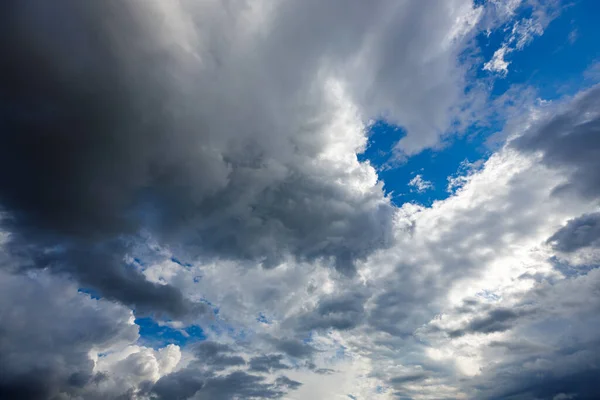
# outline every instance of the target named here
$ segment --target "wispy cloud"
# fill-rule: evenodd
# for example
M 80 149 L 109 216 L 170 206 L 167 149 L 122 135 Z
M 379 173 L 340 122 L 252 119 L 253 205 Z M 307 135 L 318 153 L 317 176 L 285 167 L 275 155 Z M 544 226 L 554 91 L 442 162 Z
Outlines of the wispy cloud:
M 408 185 L 414 189 L 410 190 L 414 190 L 420 193 L 422 193 L 434 187 L 431 181 L 424 180 L 421 174 L 417 174 L 409 181 Z

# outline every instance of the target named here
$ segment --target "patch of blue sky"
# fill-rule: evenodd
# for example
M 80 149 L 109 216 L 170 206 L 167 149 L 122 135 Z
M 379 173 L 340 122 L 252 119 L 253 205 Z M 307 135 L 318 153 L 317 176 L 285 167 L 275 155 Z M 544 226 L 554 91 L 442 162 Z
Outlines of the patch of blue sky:
M 376 387 L 375 392 L 378 394 L 382 394 L 387 392 L 387 388 L 383 386 L 380 386 L 380 385 Z
M 305 344 L 309 344 L 313 342 L 314 340 L 314 332 L 312 329 L 308 334 L 302 341 Z
M 134 263 L 142 267 L 145 267 L 145 264 L 144 263 L 140 258 L 134 257 L 133 260 Z
M 510 62 L 506 79 L 496 79 L 492 95 L 500 95 L 511 86 L 519 84 L 533 86 L 541 98 L 550 100 L 579 91 L 584 81 L 583 72 L 593 63 L 600 59 L 600 47 L 598 43 L 598 37 L 600 33 L 597 22 L 597 17 L 600 13 L 600 2 L 594 1 L 578 1 L 562 7 L 559 15 L 545 29 L 543 35 L 535 38 L 524 48 L 510 53 L 504 58 Z M 501 46 L 495 42 L 481 48 L 487 59 L 491 59 L 488 52 L 493 52 Z M 528 17 L 524 15 L 516 18 Z
M 224 336 L 237 342 L 250 342 L 255 335 L 255 331 L 250 329 L 242 328 L 238 328 L 235 326 L 220 319 L 218 322 L 211 324 L 208 328 L 213 336 L 220 337 Z
M 217 317 L 220 311 L 219 307 L 217 306 L 207 299 L 203 297 L 203 298 L 200 299 L 200 303 L 201 302 L 207 305 L 212 308 L 213 312 L 213 313 Z
M 484 290 L 477 293 L 476 292 L 476 296 L 480 297 L 486 300 L 494 302 L 501 300 L 501 297 L 497 294 L 491 291 L 487 290 Z
M 336 360 L 341 360 L 346 358 L 346 347 L 342 345 L 340 345 L 336 350 L 334 357 L 331 359 Z
M 180 346 L 184 346 L 190 343 L 206 340 L 206 336 L 203 329 L 197 325 L 193 325 L 180 329 L 169 326 L 165 323 L 159 322 L 150 317 L 135 318 L 135 324 L 139 326 L 140 342 L 145 345 L 155 348 L 161 348 L 169 344 L 174 344 Z
M 258 318 L 257 316 L 256 321 L 263 324 L 269 325 L 273 322 L 263 313 L 261 311 L 258 315 Z
M 390 194 L 393 204 L 400 205 L 406 202 L 414 202 L 429 206 L 436 200 L 447 198 L 450 194 L 448 190 L 448 177 L 456 173 L 463 161 L 473 162 L 488 156 L 489 150 L 485 144 L 486 135 L 472 135 L 466 134 L 461 137 L 455 138 L 442 150 L 433 150 L 429 149 L 410 157 L 407 162 L 396 164 L 389 164 L 393 154 L 393 147 L 404 134 L 402 129 L 388 124 L 383 121 L 379 121 L 371 126 L 368 146 L 365 152 L 358 156 L 361 161 L 368 160 L 378 171 L 379 178 L 384 182 L 385 193 Z M 409 182 L 417 175 L 421 175 L 422 179 L 431 183 L 431 187 L 420 190 L 416 187 L 409 186 Z
M 181 261 L 181 260 L 174 256 L 173 256 L 170 258 L 171 262 L 172 262 L 184 267 L 190 267 L 193 265 L 190 263 Z
M 160 348 L 170 344 L 175 344 L 180 346 L 184 346 L 189 343 L 201 341 L 206 339 L 206 335 L 204 329 L 198 325 L 193 324 L 181 328 L 170 326 L 169 321 L 159 321 L 150 316 L 136 316 L 135 320 L 135 324 L 139 326 L 140 343 L 155 348 Z M 94 299 L 98 299 L 102 298 L 101 294 L 93 289 L 85 288 L 79 288 L 78 291 L 89 295 Z M 218 318 L 219 308 L 207 300 L 202 299 L 203 302 L 211 307 L 214 315 Z M 139 265 L 144 265 L 142 260 L 135 258 L 132 263 Z
M 93 289 L 89 288 L 79 288 L 78 291 L 79 293 L 83 293 L 90 296 L 93 299 L 97 300 L 101 298 L 101 296 L 99 292 Z
M 590 77 L 584 73 L 596 62 L 600 62 L 600 29 L 596 19 L 600 12 L 600 2 L 583 0 L 563 5 L 557 17 L 546 26 L 542 35 L 533 34 L 532 39 L 521 49 L 516 49 L 505 56 L 505 61 L 510 62 L 506 76 L 483 69 L 483 65 L 493 58 L 495 52 L 507 42 L 515 22 L 532 17 L 533 7 L 523 5 L 511 20 L 491 33 L 482 32 L 475 40 L 480 62 L 474 66 L 466 90 L 476 87 L 478 81 L 492 88 L 489 94 L 492 102 L 514 87 L 533 88 L 537 96 L 545 100 L 552 100 L 577 92 L 590 83 Z M 358 158 L 362 161 L 369 161 L 378 171 L 379 178 L 384 182 L 384 189 L 396 205 L 413 202 L 429 206 L 436 200 L 443 200 L 452 194 L 448 190 L 448 177 L 454 175 L 465 160 L 473 162 L 487 158 L 492 150 L 486 140 L 502 129 L 503 119 L 490 115 L 480 115 L 486 121 L 468 128 L 464 134 L 449 138 L 441 149 L 430 149 L 410 157 L 403 163 L 392 163 L 394 146 L 405 133 L 402 128 L 379 120 L 370 127 L 368 148 Z M 431 186 L 422 190 L 408 185 L 417 174 Z M 519 97 L 519 90 L 511 95 Z M 600 80 L 600 67 L 596 78 Z

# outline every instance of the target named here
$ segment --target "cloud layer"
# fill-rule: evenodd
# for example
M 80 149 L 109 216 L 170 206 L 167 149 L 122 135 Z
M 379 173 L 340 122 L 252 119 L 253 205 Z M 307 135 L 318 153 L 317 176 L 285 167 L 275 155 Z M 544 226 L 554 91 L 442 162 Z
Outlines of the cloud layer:
M 495 76 L 481 75 L 487 70 L 509 74 L 505 55 L 524 49 L 560 14 L 560 3 L 451 0 L 436 5 L 407 1 L 241 1 L 98 2 L 21 0 L 0 5 L 1 52 L 0 69 L 2 126 L 0 142 L 0 399 L 336 399 L 451 398 L 594 399 L 600 395 L 594 384 L 598 369 L 598 316 L 600 248 L 600 87 L 593 86 L 552 101 L 528 101 L 534 89 L 514 87 L 493 101 Z M 450 193 L 429 206 L 391 201 L 377 172 L 363 156 L 373 119 L 402 128 L 386 156 L 391 166 L 438 153 L 454 139 L 499 121 L 485 118 L 509 118 L 496 135 L 500 143 L 484 158 L 447 173 Z M 426 171 L 404 180 L 417 193 L 438 191 L 437 173 Z M 491 60 L 483 60 L 477 41 L 494 31 L 507 34 Z M 143 328 L 138 317 L 152 322 Z

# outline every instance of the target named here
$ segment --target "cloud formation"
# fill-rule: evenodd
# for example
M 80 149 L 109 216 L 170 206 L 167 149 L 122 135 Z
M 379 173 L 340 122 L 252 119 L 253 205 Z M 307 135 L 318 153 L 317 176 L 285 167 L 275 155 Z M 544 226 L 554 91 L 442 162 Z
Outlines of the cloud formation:
M 0 369 L 2 373 L 0 379 L 0 398 L 47 399 L 62 395 L 75 396 L 84 391 L 85 387 L 103 379 L 102 375 L 96 372 L 93 361 L 87 356 L 90 351 L 105 351 L 121 343 L 128 343 L 136 340 L 138 336 L 137 326 L 133 324 L 131 311 L 125 307 L 103 300 L 94 300 L 84 293 L 79 293 L 73 283 L 51 276 L 44 272 L 30 276 L 15 276 L 2 272 L 0 283 L 0 314 L 2 318 L 2 327 L 0 331 Z
M 481 76 L 481 69 L 508 73 L 507 55 L 526 48 L 562 10 L 560 2 L 448 0 L 435 7 L 422 2 L 372 1 L 262 0 L 149 2 L 7 1 L 0 5 L 0 45 L 1 57 L 0 208 L 0 399 L 211 399 L 281 399 L 510 398 L 591 399 L 597 397 L 600 237 L 600 87 L 592 85 L 551 101 L 535 99 L 535 89 L 514 86 L 498 96 L 494 76 Z M 460 163 L 458 170 L 440 171 L 409 164 L 466 157 L 437 157 L 457 138 L 483 143 L 487 134 L 498 140 L 483 159 Z M 373 119 L 395 126 L 402 135 L 389 140 L 390 175 L 375 170 L 364 153 Z M 448 193 L 427 206 L 410 201 L 400 205 L 384 188 L 382 176 L 393 176 L 417 194 L 448 184 Z M 478 45 L 493 33 L 502 34 L 501 48 L 486 62 Z M 427 170 L 427 179 L 401 172 Z M 500 115 L 511 120 L 497 128 Z

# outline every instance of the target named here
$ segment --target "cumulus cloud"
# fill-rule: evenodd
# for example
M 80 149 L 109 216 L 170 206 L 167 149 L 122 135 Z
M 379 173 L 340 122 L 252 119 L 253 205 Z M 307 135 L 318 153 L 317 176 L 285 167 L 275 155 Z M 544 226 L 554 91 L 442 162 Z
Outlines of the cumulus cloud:
M 259 2 L 255 8 L 239 7 L 239 15 L 228 13 L 216 4 L 188 2 L 141 6 L 133 3 L 76 6 L 67 0 L 50 8 L 36 1 L 7 3 L 5 34 L 14 38 L 2 50 L 15 56 L 3 62 L 7 117 L 1 140 L 1 204 L 11 217 L 4 220 L 16 253 L 28 253 L 36 266 L 65 269 L 104 294 L 139 308 L 155 308 L 179 317 L 191 308 L 172 287 L 149 284 L 139 272 L 123 263 L 130 244 L 144 231 L 175 250 L 194 257 L 242 259 L 273 267 L 291 256 L 303 260 L 326 258 L 351 275 L 355 261 L 390 242 L 392 207 L 382 193 L 374 169 L 356 160 L 356 153 L 365 143 L 361 113 L 346 88 L 324 69 L 328 65 L 321 55 L 325 49 L 302 45 L 328 42 L 309 39 L 318 29 L 304 29 L 313 24 L 344 43 L 344 34 L 361 13 L 349 15 L 348 25 L 336 27 L 318 19 L 310 4 L 285 3 L 271 9 Z M 61 248 L 50 261 L 37 255 L 49 248 Z M 265 37 L 256 26 L 256 18 L 267 18 L 260 24 L 271 33 Z M 306 15 L 307 24 L 282 23 L 287 19 L 298 22 L 297 15 Z M 299 41 L 297 47 L 280 41 L 286 37 Z M 71 21 L 55 30 L 56 20 Z M 238 26 L 223 32 L 218 26 Z M 35 64 L 37 72 L 28 74 Z
M 133 324 L 133 316 L 130 310 L 122 306 L 103 300 L 93 300 L 89 295 L 79 292 L 74 284 L 65 279 L 51 276 L 46 272 L 34 273 L 27 275 L 11 275 L 1 272 L 0 287 L 0 313 L 2 320 L 0 331 L 0 369 L 2 373 L 0 379 L 0 398 L 47 399 L 62 395 L 75 397 L 84 392 L 87 385 L 102 380 L 102 375 L 97 372 L 91 354 L 106 351 L 116 346 L 127 344 L 138 339 L 137 326 Z
M 245 359 L 238 354 L 244 354 L 244 350 L 234 348 L 226 344 L 213 342 L 202 342 L 193 349 L 194 357 L 186 366 L 162 377 L 149 387 L 146 394 L 151 398 L 168 399 L 231 399 L 238 398 L 261 399 L 279 399 L 289 392 L 297 389 L 303 384 L 280 373 L 293 368 L 283 362 L 284 356 L 280 354 L 266 354 L 249 357 L 248 368 L 245 368 Z M 269 376 L 269 373 L 277 373 L 277 377 Z
M 482 395 L 489 398 L 503 398 L 510 395 L 514 396 L 552 398 L 567 393 L 579 398 L 590 399 L 598 396 L 597 386 L 593 384 L 593 376 L 598 373 L 596 364 L 598 359 L 597 338 L 592 327 L 598 322 L 594 312 L 597 308 L 598 270 L 594 270 L 585 276 L 561 281 L 555 284 L 546 283 L 538 287 L 523 299 L 523 303 L 534 303 L 535 315 L 516 324 L 514 332 L 501 346 L 490 348 L 487 352 L 490 359 L 494 358 L 493 354 L 519 344 L 523 337 L 534 340 L 528 348 L 514 347 L 509 351 L 509 357 L 501 362 L 487 365 L 476 382 Z M 568 328 L 561 324 L 567 317 L 572 325 Z M 500 378 L 501 382 L 491 382 Z
M 290 387 L 281 380 L 275 383 L 265 382 L 265 378 L 239 371 L 222 376 L 203 377 L 193 370 L 181 370 L 162 379 L 154 386 L 153 393 L 157 395 L 159 399 L 189 399 L 206 400 L 210 399 L 221 400 L 240 398 L 257 399 L 277 399 L 282 397 L 286 392 L 281 390 L 281 386 Z
M 438 204 L 446 206 L 468 194 L 475 183 L 497 167 L 505 168 L 512 157 L 520 158 L 520 168 L 526 167 L 504 182 L 495 181 L 495 186 L 501 190 L 515 190 L 523 183 L 523 194 L 528 193 L 520 211 L 508 205 L 506 217 L 536 215 L 525 231 L 514 226 L 504 231 L 509 234 L 495 246 L 491 236 L 485 240 L 489 248 L 480 254 L 487 256 L 478 260 L 481 278 L 461 278 L 447 294 L 452 306 L 441 305 L 442 312 L 414 332 L 432 346 L 425 352 L 436 362 L 451 361 L 462 376 L 472 377 L 457 387 L 466 397 L 504 398 L 512 396 L 526 398 L 563 398 L 568 395 L 583 398 L 598 397 L 590 377 L 596 373 L 596 336 L 592 327 L 595 322 L 597 261 L 579 274 L 569 276 L 556 269 L 554 251 L 570 253 L 595 245 L 594 225 L 597 203 L 597 190 L 592 171 L 586 175 L 581 170 L 591 161 L 584 153 L 597 150 L 596 142 L 587 137 L 589 124 L 594 118 L 594 106 L 586 107 L 596 89 L 592 89 L 565 101 L 533 114 L 531 120 L 508 146 L 485 163 L 482 170 L 467 177 L 468 182 L 458 191 L 456 196 Z M 580 158 L 564 156 L 577 146 L 581 146 L 584 155 Z M 468 235 L 455 239 L 470 248 L 468 237 L 478 236 L 475 229 Z M 468 196 L 470 204 L 464 210 L 472 210 L 475 198 L 486 197 L 481 189 L 476 196 Z M 480 216 L 495 214 L 494 207 L 488 202 L 486 209 L 480 211 Z M 580 134 L 561 144 L 555 143 L 576 132 Z M 509 157 L 498 163 L 496 157 L 503 153 Z M 505 249 L 512 249 L 513 256 L 501 255 Z M 481 227 L 491 233 L 495 224 Z M 527 159 L 541 164 L 543 168 L 528 163 Z M 535 212 L 531 213 L 527 204 L 535 205 Z M 447 256 L 439 259 L 443 264 L 451 259 Z M 430 210 L 423 210 L 417 216 L 416 232 L 420 215 Z M 467 259 L 474 259 L 476 252 L 471 251 Z M 544 181 L 540 186 L 533 183 L 540 179 Z M 520 198 L 514 191 L 509 198 Z M 511 153 L 516 147 L 522 154 Z M 500 199 L 498 191 L 492 198 Z M 474 248 L 482 249 L 482 243 Z
M 556 192 L 573 190 L 586 197 L 594 198 L 600 195 L 600 180 L 598 150 L 600 146 L 600 137 L 598 133 L 600 129 L 600 86 L 595 86 L 578 94 L 568 103 L 549 107 L 536 123 L 529 128 L 527 132 L 512 142 L 513 146 L 523 152 L 542 154 L 541 162 L 551 168 L 565 169 L 570 175 L 569 182 L 556 188 Z
M 247 360 L 236 354 L 235 350 L 225 344 L 217 343 L 208 341 L 201 343 L 194 348 L 193 351 L 202 362 L 203 364 L 208 365 L 217 370 L 224 369 L 228 367 L 245 365 Z
M 582 248 L 589 247 L 598 247 L 600 244 L 600 213 L 594 213 L 590 214 L 586 214 L 568 221 L 566 225 L 560 229 L 549 238 L 548 242 L 552 244 L 555 249 L 564 252 L 573 252 Z

